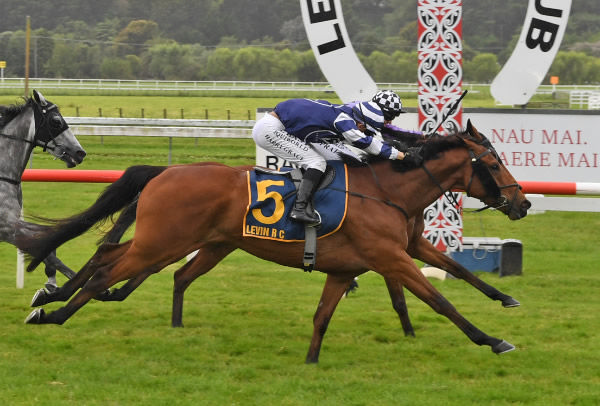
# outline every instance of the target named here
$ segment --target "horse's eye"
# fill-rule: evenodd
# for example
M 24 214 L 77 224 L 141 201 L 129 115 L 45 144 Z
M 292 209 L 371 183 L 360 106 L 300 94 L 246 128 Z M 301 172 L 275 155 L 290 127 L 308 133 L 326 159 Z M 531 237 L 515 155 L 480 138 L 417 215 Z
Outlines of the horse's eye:
M 57 115 L 53 115 L 49 120 L 49 124 L 53 129 L 57 129 L 61 127 L 62 125 L 62 121 L 61 117 Z
M 496 163 L 494 165 L 493 163 L 490 167 L 492 170 L 496 171 L 500 169 L 500 165 Z

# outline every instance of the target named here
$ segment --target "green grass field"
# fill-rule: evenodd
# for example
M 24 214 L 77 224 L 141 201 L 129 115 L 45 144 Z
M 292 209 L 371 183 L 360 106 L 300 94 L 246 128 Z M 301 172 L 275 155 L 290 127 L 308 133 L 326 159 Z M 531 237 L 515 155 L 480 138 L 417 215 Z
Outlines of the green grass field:
M 598 233 L 600 222 L 598 214 L 546 212 L 513 223 L 498 212 L 464 215 L 465 235 L 521 239 L 523 246 L 523 275 L 502 278 L 490 273 L 478 273 L 481 278 L 522 302 L 521 307 L 506 309 L 459 280 L 431 281 L 467 319 L 489 334 L 505 339 L 518 347 L 514 352 L 496 356 L 486 347 L 475 346 L 454 325 L 408 293 L 407 300 L 417 338 L 405 338 L 381 277 L 371 272 L 360 277 L 358 291 L 341 301 L 325 336 L 319 365 L 303 364 L 312 331 L 312 323 L 325 275 L 284 268 L 237 251 L 187 289 L 183 329 L 170 328 L 172 277 L 178 263 L 151 277 L 123 303 L 90 302 L 62 326 L 33 326 L 23 324 L 32 295 L 46 281 L 42 268 L 26 276 L 24 289 L 15 289 L 16 249 L 0 243 L 0 400 L 5 405 L 476 405 L 598 405 L 600 397 L 599 312 Z M 121 169 L 139 163 L 164 165 L 167 161 L 167 140 L 107 138 L 82 137 L 81 141 L 89 154 L 80 169 Z M 106 185 L 92 184 L 25 183 L 24 188 L 25 213 L 61 218 L 88 207 Z M 234 165 L 254 163 L 253 140 L 200 140 L 174 141 L 173 163 L 215 160 Z M 61 247 L 57 255 L 76 270 L 93 254 L 98 233 L 91 232 Z M 38 149 L 33 160 L 33 168 L 60 168 L 64 165 Z M 55 303 L 44 307 L 50 311 L 61 306 Z M 247 103 L 264 104 L 264 99 Z M 132 101 L 132 105 L 151 101 Z
M 105 117 L 162 118 L 179 119 L 183 117 L 189 119 L 222 119 L 243 120 L 254 119 L 256 109 L 262 107 L 271 107 L 283 100 L 295 97 L 302 97 L 314 99 L 324 99 L 339 103 L 340 101 L 334 93 L 310 92 L 259 92 L 245 93 L 240 91 L 218 92 L 204 92 L 198 95 L 173 93 L 165 96 L 165 92 L 151 94 L 124 92 L 117 94 L 82 94 L 78 92 L 71 94 L 49 89 L 41 92 L 50 100 L 59 106 L 64 117 L 97 117 L 101 115 Z M 461 103 L 464 108 L 505 108 L 508 106 L 496 106 L 488 87 L 466 87 L 470 91 Z M 0 104 L 13 104 L 22 100 L 22 94 L 5 90 L 0 93 Z M 403 106 L 415 108 L 418 106 L 416 93 L 402 93 Z M 550 95 L 535 95 L 531 101 L 532 105 L 539 103 L 553 103 L 558 102 Z

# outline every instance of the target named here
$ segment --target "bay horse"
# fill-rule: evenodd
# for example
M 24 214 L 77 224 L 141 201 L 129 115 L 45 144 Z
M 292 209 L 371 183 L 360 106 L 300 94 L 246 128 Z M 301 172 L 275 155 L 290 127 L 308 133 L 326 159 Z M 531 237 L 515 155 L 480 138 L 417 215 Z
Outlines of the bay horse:
M 407 224 L 408 241 L 407 252 L 414 258 L 444 270 L 457 278 L 462 279 L 476 288 L 493 300 L 499 300 L 504 307 L 516 307 L 520 305 L 518 301 L 484 282 L 460 264 L 434 247 L 429 240 L 423 237 L 424 225 L 424 217 L 422 213 L 411 218 Z M 78 218 L 86 217 L 87 228 L 79 230 L 76 234 L 81 234 L 95 224 L 103 221 L 120 209 L 120 206 L 114 206 L 109 213 L 102 203 L 107 199 L 118 200 L 123 198 L 121 187 L 109 187 L 98 201 L 83 213 L 78 214 Z M 414 336 L 414 330 L 410 321 L 401 282 L 384 277 L 394 310 L 398 314 L 405 336 Z M 105 234 L 100 242 L 118 243 L 128 228 L 134 223 L 136 217 L 137 199 L 122 210 L 118 219 L 110 231 Z M 186 287 L 202 274 L 186 274 L 186 281 L 180 281 L 179 274 L 175 275 L 173 298 L 172 327 L 182 327 L 183 297 Z M 168 166 L 136 166 L 125 173 L 118 183 L 138 184 L 142 187 L 150 180 L 166 170 Z M 423 136 L 391 127 L 385 127 L 382 134 L 387 141 L 394 144 L 397 149 L 404 150 L 417 145 L 424 140 Z M 101 301 L 123 301 L 143 282 L 139 279 L 132 279 L 118 289 L 106 290 L 94 298 Z M 31 306 L 36 307 L 55 301 L 69 299 L 59 293 L 40 288 L 33 297 Z M 187 165 L 203 166 L 224 164 L 215 162 L 200 162 Z M 131 176 L 143 179 L 142 183 L 126 180 Z M 241 170 L 252 170 L 254 166 L 241 166 Z M 490 146 L 491 150 L 497 155 L 496 151 Z
M 22 195 L 21 178 L 34 148 L 38 146 L 57 158 L 65 162 L 67 167 L 74 167 L 82 162 L 86 154 L 62 116 L 57 106 L 44 98 L 40 92 L 33 90 L 33 96 L 26 99 L 24 103 L 0 107 L 0 240 L 15 245 L 16 230 L 30 236 L 42 232 L 45 226 L 20 220 L 22 208 Z M 48 281 L 45 286 L 51 291 L 56 287 L 56 269 L 69 278 L 76 274 L 54 255 L 51 251 L 44 259 Z
M 487 335 L 467 321 L 425 278 L 407 252 L 415 217 L 446 190 L 459 189 L 506 214 L 512 221 L 524 217 L 530 205 L 517 183 L 495 153 L 488 140 L 469 122 L 466 130 L 450 136 L 424 142 L 422 146 L 424 161 L 423 166 L 410 168 L 400 161 L 377 161 L 367 167 L 348 168 L 349 196 L 347 216 L 339 231 L 320 240 L 319 255 L 314 268 L 328 274 L 318 308 L 313 319 L 313 334 L 306 361 L 310 363 L 318 361 L 321 343 L 329 321 L 343 293 L 353 278 L 369 270 L 375 271 L 394 283 L 392 289 L 401 293 L 404 286 L 439 313 L 447 317 L 477 345 L 489 345 L 496 354 L 513 350 L 514 346 L 503 340 Z M 174 316 L 178 311 L 175 296 L 183 298 L 183 292 L 196 277 L 209 271 L 229 253 L 238 248 L 257 256 L 283 265 L 302 268 L 303 244 L 242 237 L 242 225 L 248 202 L 247 171 L 222 165 L 190 165 L 157 169 L 160 173 L 151 179 L 129 176 L 128 183 L 117 181 L 107 189 L 116 187 L 125 195 L 119 200 L 103 194 L 95 205 L 104 206 L 106 213 L 115 213 L 137 199 L 137 221 L 133 238 L 122 244 L 104 243 L 74 278 L 65 284 L 54 300 L 66 300 L 82 288 L 65 306 L 46 314 L 42 308 L 35 309 L 25 321 L 32 324 L 63 323 L 88 301 L 116 283 L 126 280 L 132 286 L 137 286 L 150 275 L 196 250 L 198 254 L 175 274 Z M 92 219 L 84 215 L 65 219 L 47 235 L 20 241 L 35 255 L 28 269 L 34 269 L 47 252 L 87 230 Z M 127 170 L 135 172 L 136 166 Z M 183 184 L 186 192 L 181 194 Z

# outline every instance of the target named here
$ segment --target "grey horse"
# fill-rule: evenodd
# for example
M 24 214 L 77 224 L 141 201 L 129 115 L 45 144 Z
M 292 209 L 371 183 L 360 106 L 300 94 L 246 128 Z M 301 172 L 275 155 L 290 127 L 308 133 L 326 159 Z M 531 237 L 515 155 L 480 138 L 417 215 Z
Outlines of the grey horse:
M 47 226 L 31 223 L 21 220 L 22 198 L 21 178 L 33 150 L 38 145 L 53 156 L 64 161 L 69 168 L 80 164 L 86 155 L 86 153 L 61 115 L 57 106 L 44 98 L 40 92 L 34 90 L 32 97 L 25 99 L 24 103 L 0 107 L 0 240 L 15 245 L 16 233 L 35 234 L 43 230 Z M 53 253 L 44 260 L 48 280 L 45 286 L 49 291 L 57 288 L 56 269 L 70 279 L 76 274 L 63 263 Z

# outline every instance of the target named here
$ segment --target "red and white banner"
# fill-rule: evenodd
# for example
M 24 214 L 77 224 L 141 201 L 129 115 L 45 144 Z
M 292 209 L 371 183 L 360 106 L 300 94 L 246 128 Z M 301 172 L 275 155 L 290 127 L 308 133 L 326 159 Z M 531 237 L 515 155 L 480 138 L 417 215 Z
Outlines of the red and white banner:
M 418 56 L 419 60 L 418 75 L 419 90 L 418 95 L 418 118 L 420 130 L 427 134 L 437 130 L 444 116 L 460 96 L 462 91 L 462 0 L 418 0 Z M 462 244 L 462 218 L 457 207 L 455 207 L 444 196 L 425 210 L 425 227 L 424 236 L 441 251 L 461 249 Z M 460 106 L 443 124 L 439 131 L 454 132 L 462 127 L 462 110 Z M 457 201 L 461 202 L 462 194 L 455 194 Z

